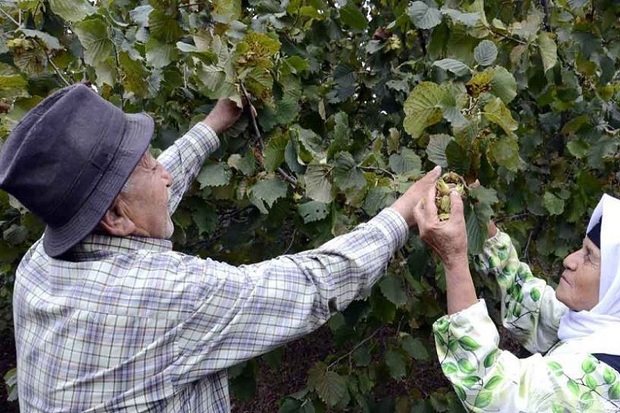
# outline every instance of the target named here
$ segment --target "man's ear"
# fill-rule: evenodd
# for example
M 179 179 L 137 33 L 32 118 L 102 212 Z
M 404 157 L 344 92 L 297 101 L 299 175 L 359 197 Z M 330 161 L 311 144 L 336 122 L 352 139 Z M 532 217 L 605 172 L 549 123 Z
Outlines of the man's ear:
M 110 235 L 122 237 L 130 235 L 136 230 L 136 226 L 127 213 L 127 208 L 123 201 L 117 197 L 111 206 L 106 212 L 100 222 L 100 227 Z

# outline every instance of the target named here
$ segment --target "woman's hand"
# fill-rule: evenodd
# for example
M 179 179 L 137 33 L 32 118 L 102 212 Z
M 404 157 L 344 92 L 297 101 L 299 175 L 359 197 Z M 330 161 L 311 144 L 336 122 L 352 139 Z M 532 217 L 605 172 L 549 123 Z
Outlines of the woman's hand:
M 434 185 L 427 193 L 425 198 L 417 205 L 414 211 L 415 218 L 419 229 L 421 238 L 438 254 L 446 269 L 461 266 L 468 267 L 467 249 L 468 245 L 463 202 L 459 194 L 455 191 L 450 192 L 451 211 L 449 220 L 444 221 L 440 221 L 437 214 L 437 208 L 434 201 L 436 190 Z
M 447 289 L 447 304 L 448 314 L 453 314 L 468 308 L 477 302 L 477 296 L 469 268 L 467 251 L 468 247 L 463 202 L 460 196 L 454 191 L 450 192 L 451 209 L 450 218 L 445 221 L 440 221 L 437 214 L 437 208 L 434 201 L 435 197 L 435 187 L 433 186 L 424 199 L 416 207 L 414 211 L 421 237 L 439 256 L 444 265 Z

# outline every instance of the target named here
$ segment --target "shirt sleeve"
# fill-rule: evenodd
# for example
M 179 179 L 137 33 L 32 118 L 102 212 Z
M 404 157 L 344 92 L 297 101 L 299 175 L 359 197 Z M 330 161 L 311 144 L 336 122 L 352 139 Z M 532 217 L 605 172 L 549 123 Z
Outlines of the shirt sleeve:
M 484 300 L 480 301 L 472 306 L 460 312 L 440 318 L 433 326 L 437 353 L 443 372 L 451 382 L 457 395 L 468 411 L 477 412 L 616 412 L 620 410 L 620 378 L 617 371 L 589 354 L 549 355 L 544 357 L 538 354 L 522 359 L 498 348 L 499 334 L 488 314 Z
M 201 167 L 208 155 L 214 151 L 219 147 L 220 141 L 213 129 L 203 122 L 199 122 L 182 137 L 159 155 L 158 160 L 172 176 L 172 184 L 169 193 L 170 195 L 168 208 L 170 215 L 175 211 L 183 196 L 200 171 Z
M 531 352 L 546 352 L 558 341 L 557 334 L 560 319 L 567 309 L 565 305 L 558 301 L 555 296 L 555 292 L 544 280 L 534 277 L 528 265 L 519 261 L 516 251 L 509 236 L 499 230 L 496 235 L 486 241 L 482 253 L 475 257 L 474 264 L 477 270 L 485 274 L 492 274 L 499 284 L 501 295 L 501 307 L 502 323 L 521 344 Z
M 177 385 L 183 385 L 266 352 L 284 343 L 313 331 L 324 323 L 334 311 L 343 309 L 382 276 L 395 251 L 403 245 L 408 235 L 408 227 L 401 215 L 388 208 L 367 223 L 359 225 L 352 232 L 335 238 L 316 249 L 293 255 L 287 255 L 256 264 L 237 267 L 208 260 L 190 259 L 189 265 L 196 266 L 193 272 L 201 272 L 196 279 L 196 292 L 200 297 L 197 308 L 182 324 L 176 332 L 179 357 L 173 368 L 172 381 Z M 184 271 L 193 271 L 186 266 Z

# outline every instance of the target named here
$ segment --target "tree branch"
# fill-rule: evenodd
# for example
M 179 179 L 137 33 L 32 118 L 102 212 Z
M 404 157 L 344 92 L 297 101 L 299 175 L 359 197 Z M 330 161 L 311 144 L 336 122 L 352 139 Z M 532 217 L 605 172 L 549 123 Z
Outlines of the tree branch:
M 16 25 L 19 27 L 21 27 L 21 24 L 17 21 L 14 18 L 1 8 L 0 7 L 0 12 L 3 14 Z
M 240 81 L 240 86 L 243 94 L 249 106 L 249 114 L 250 118 L 254 131 L 256 139 L 262 150 L 263 143 L 262 136 L 260 130 L 257 123 L 256 116 L 256 111 L 251 102 L 248 94 L 243 83 Z M 276 170 L 283 179 L 291 184 L 295 187 L 297 186 L 297 182 L 296 178 L 290 175 L 279 166 Z

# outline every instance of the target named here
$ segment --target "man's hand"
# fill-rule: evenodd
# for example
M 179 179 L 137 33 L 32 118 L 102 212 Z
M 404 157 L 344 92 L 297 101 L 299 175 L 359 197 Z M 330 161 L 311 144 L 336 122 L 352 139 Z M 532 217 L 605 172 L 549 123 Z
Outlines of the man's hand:
M 205 123 L 209 126 L 218 134 L 222 133 L 233 125 L 239 118 L 242 112 L 242 108 L 238 107 L 236 103 L 229 99 L 220 99 L 212 110 L 203 121 Z
M 400 197 L 391 205 L 391 208 L 401 214 L 409 226 L 413 227 L 417 225 L 415 216 L 414 215 L 414 209 L 419 202 L 424 198 L 431 187 L 434 188 L 435 184 L 441 173 L 441 167 L 437 166 L 422 178 L 416 182 Z
M 414 212 L 420 233 L 421 238 L 438 254 L 446 270 L 453 270 L 458 269 L 463 270 L 468 268 L 467 247 L 468 249 L 466 227 L 463 202 L 460 195 L 455 191 L 451 191 L 450 196 L 451 207 L 450 218 L 445 221 L 440 221 L 437 214 L 437 208 L 434 201 L 436 190 L 434 186 L 427 192 L 425 199 L 416 206 Z

